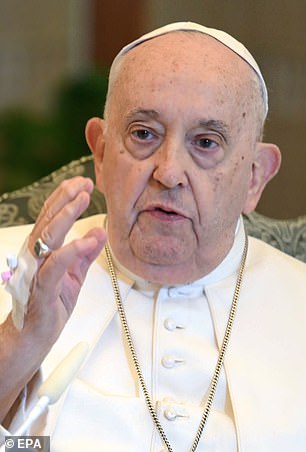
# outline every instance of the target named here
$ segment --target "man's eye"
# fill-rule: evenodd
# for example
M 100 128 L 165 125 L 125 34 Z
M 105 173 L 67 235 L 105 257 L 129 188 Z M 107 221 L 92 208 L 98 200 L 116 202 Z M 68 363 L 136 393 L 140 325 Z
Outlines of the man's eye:
M 205 149 L 213 149 L 217 147 L 218 145 L 219 144 L 215 141 L 211 139 L 207 138 L 199 138 L 196 142 L 197 146 L 198 146 Z
M 132 135 L 136 138 L 140 140 L 147 140 L 152 138 L 153 136 L 153 135 L 149 130 L 145 129 L 137 129 L 139 130 L 134 130 L 132 133 Z

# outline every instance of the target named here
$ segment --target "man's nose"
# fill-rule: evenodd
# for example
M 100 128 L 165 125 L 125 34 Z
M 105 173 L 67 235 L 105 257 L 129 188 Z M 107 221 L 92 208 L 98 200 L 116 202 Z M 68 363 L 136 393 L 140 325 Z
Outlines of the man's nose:
M 163 185 L 168 188 L 173 188 L 177 186 L 185 187 L 188 183 L 187 170 L 187 166 L 186 157 L 179 147 L 173 143 L 166 145 L 162 145 L 156 153 L 155 156 L 155 168 L 153 172 L 153 179 L 157 181 Z

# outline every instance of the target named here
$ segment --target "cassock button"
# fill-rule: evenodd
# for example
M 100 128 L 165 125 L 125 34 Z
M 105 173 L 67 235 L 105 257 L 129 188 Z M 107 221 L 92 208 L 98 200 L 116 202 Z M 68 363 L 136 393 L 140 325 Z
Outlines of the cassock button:
M 167 420 L 172 421 L 176 420 L 177 416 L 177 415 L 176 411 L 172 408 L 169 407 L 164 410 L 164 415 Z
M 169 331 L 174 331 L 176 328 L 176 324 L 174 320 L 170 318 L 166 318 L 168 319 L 165 319 L 164 323 L 164 327 Z
M 175 366 L 174 357 L 167 355 L 161 358 L 163 359 L 161 360 L 163 367 L 168 368 L 173 368 Z
M 164 322 L 164 327 L 169 331 L 174 331 L 176 329 L 183 329 L 185 328 L 184 325 L 177 324 L 172 318 L 166 318 Z
M 164 367 L 169 369 L 184 363 L 184 359 L 179 358 L 175 358 L 175 357 L 170 355 L 166 355 L 162 357 L 161 362 L 163 366 Z

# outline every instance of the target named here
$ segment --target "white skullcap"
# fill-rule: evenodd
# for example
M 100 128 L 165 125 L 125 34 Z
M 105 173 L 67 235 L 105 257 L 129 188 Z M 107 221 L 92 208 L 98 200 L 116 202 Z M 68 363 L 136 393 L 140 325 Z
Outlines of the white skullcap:
M 125 54 L 135 47 L 143 43 L 144 42 L 159 36 L 175 31 L 196 31 L 211 36 L 233 51 L 250 65 L 256 73 L 259 79 L 261 85 L 265 111 L 265 116 L 267 115 L 268 109 L 268 95 L 266 85 L 262 74 L 258 65 L 253 57 L 246 47 L 230 35 L 223 31 L 211 28 L 209 28 L 193 22 L 178 22 L 176 23 L 172 23 L 152 31 L 144 35 L 122 48 L 113 61 L 113 65 L 116 64 L 116 60 L 121 56 Z

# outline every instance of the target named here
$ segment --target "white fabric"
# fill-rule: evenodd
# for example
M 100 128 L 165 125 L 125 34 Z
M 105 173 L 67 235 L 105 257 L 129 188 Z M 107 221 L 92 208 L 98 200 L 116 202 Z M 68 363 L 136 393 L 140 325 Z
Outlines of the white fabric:
M 178 22 L 166 25 L 152 31 L 142 36 L 123 47 L 114 60 L 112 66 L 115 67 L 120 57 L 135 47 L 146 41 L 171 32 L 178 31 L 196 31 L 208 35 L 212 37 L 233 51 L 250 65 L 256 73 L 260 81 L 262 88 L 266 116 L 268 112 L 268 94 L 264 78 L 258 65 L 254 58 L 245 46 L 233 37 L 224 31 L 206 27 L 197 23 L 191 22 Z
M 255 239 L 251 239 L 247 267 L 237 314 L 225 362 L 225 367 L 212 415 L 209 420 L 199 451 L 209 450 L 255 452 L 259 451 L 300 452 L 305 451 L 306 437 L 306 392 L 305 388 L 306 364 L 303 358 L 306 344 L 305 333 L 306 311 L 306 266 Z M 104 255 L 101 255 L 90 271 L 75 311 L 59 340 L 45 361 L 43 369 L 45 377 L 76 342 L 83 340 L 89 341 L 92 354 L 64 398 L 50 410 L 46 432 L 54 432 L 51 442 L 53 452 L 65 452 L 86 450 L 105 451 L 159 451 L 163 447 L 154 431 L 124 346 L 119 339 L 120 331 L 111 285 L 105 269 Z M 205 297 L 192 285 L 185 287 L 182 295 L 177 288 L 160 290 L 152 307 L 151 294 L 135 291 L 129 278 L 120 275 L 120 288 L 135 337 L 135 343 L 148 385 L 157 401 L 160 419 L 173 443 L 175 451 L 185 451 L 194 435 L 202 410 L 199 406 L 199 387 L 206 385 L 216 351 L 215 339 L 220 346 L 223 337 L 236 278 L 239 252 L 235 249 L 234 255 L 205 279 Z M 99 216 L 76 223 L 70 238 L 81 235 L 94 225 L 101 224 L 104 218 Z M 14 239 L 18 247 L 29 227 L 0 231 L 5 245 Z M 183 355 L 185 363 L 169 369 L 159 364 L 165 354 Z M 170 406 L 189 416 L 170 421 L 164 417 L 164 410 L 169 408 L 168 394 L 171 398 Z M 172 331 L 164 329 L 164 320 L 169 317 L 185 328 Z M 0 307 L 8 300 L 3 290 Z M 196 359 L 201 353 L 205 353 L 205 361 Z M 195 290 L 195 298 L 185 292 Z M 154 310 L 154 322 L 150 321 Z M 42 433 L 34 428 L 33 432 Z

